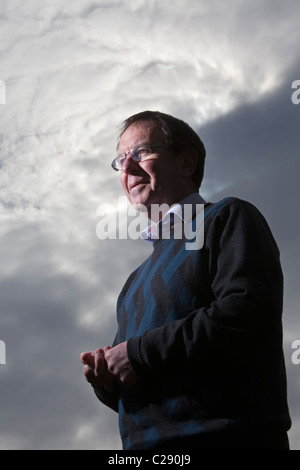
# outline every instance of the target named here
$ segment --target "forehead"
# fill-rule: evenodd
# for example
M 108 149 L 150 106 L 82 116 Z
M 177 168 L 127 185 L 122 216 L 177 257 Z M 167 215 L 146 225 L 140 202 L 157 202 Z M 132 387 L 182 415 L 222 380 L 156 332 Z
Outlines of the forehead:
M 158 123 L 150 121 L 140 121 L 130 125 L 124 132 L 120 138 L 119 145 L 119 153 L 127 151 L 138 145 L 148 143 L 157 144 L 161 144 L 165 143 L 165 139 Z

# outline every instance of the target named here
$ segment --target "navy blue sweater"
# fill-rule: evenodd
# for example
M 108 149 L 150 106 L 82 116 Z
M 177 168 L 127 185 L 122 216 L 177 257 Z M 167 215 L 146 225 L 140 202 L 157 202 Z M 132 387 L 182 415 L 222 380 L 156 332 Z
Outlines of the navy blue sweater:
M 171 232 L 170 239 L 158 239 L 153 244 L 153 253 L 128 279 L 119 297 L 117 305 L 118 331 L 114 344 L 128 340 L 128 357 L 139 379 L 138 383 L 130 389 L 120 388 L 118 393 L 110 394 L 102 390 L 94 390 L 101 401 L 119 412 L 119 424 L 124 449 L 148 449 L 170 440 L 216 431 L 243 429 L 263 430 L 268 429 L 288 430 L 291 424 L 287 404 L 286 377 L 282 346 L 282 310 L 283 282 L 278 249 L 267 223 L 259 211 L 250 203 L 234 198 L 227 198 L 217 203 L 205 205 L 204 246 L 198 250 L 186 250 L 185 239 L 175 239 Z

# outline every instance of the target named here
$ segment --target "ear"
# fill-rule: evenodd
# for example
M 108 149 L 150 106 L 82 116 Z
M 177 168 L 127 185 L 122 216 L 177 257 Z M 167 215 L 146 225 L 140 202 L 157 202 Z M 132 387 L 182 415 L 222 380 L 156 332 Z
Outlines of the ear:
M 187 178 L 191 177 L 194 173 L 196 169 L 198 161 L 198 158 L 197 153 L 195 149 L 188 149 L 184 151 L 183 151 L 181 155 L 180 155 L 182 175 Z

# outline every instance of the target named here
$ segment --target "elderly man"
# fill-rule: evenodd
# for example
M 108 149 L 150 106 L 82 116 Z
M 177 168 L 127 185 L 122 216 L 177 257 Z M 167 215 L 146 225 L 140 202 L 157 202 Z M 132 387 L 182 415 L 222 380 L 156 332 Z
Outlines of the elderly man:
M 117 305 L 118 331 L 113 345 L 81 354 L 86 380 L 91 383 L 98 398 L 105 404 L 119 413 L 119 424 L 124 449 L 180 450 L 207 449 L 289 449 L 287 432 L 291 424 L 287 402 L 286 377 L 282 345 L 282 275 L 278 249 L 265 219 L 253 205 L 236 198 L 226 198 L 216 203 L 206 203 L 199 194 L 206 152 L 203 143 L 191 127 L 183 121 L 160 112 L 145 111 L 131 117 L 124 122 L 118 145 L 118 155 L 112 163 L 114 169 L 121 172 L 121 185 L 131 204 L 138 210 L 144 211 L 152 223 L 142 237 L 153 244 L 153 252 L 145 262 L 130 275 L 120 294 Z M 194 228 L 198 207 L 204 207 L 204 228 L 204 243 L 195 249 L 187 249 L 185 231 L 181 231 L 182 236 L 175 236 L 177 227 L 189 224 Z M 167 237 L 162 235 L 165 225 L 169 228 Z

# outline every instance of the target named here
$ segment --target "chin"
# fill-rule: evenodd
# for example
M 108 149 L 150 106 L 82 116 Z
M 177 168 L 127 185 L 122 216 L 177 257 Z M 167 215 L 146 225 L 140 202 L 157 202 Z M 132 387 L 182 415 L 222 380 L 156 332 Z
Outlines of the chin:
M 133 208 L 139 212 L 144 213 L 145 213 L 146 216 L 148 212 L 148 209 L 146 205 L 141 202 L 137 201 L 130 201 L 132 206 L 135 207 Z

